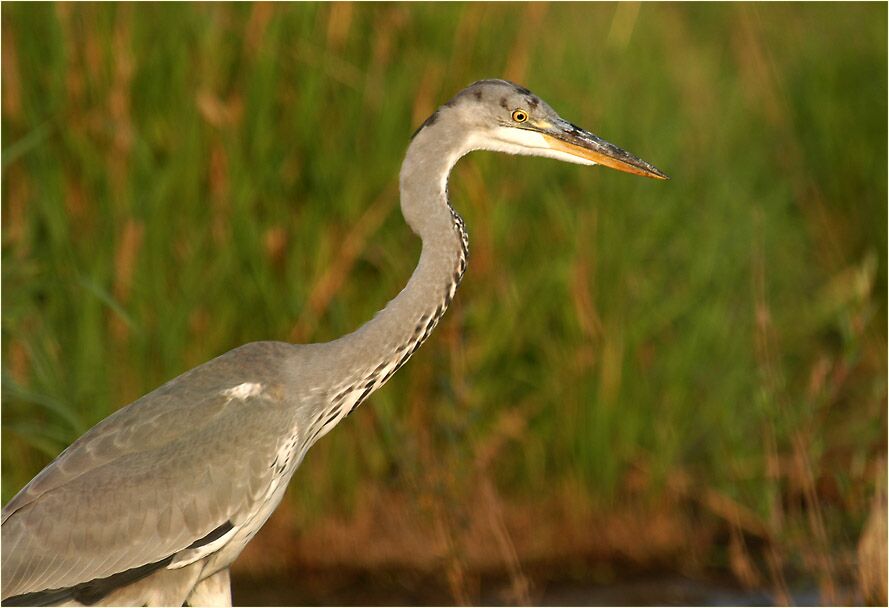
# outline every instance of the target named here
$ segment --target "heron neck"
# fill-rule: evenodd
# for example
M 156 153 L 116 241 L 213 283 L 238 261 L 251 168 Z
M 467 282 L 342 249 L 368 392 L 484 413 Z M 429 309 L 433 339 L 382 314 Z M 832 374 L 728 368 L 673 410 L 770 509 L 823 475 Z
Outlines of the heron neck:
M 382 364 L 391 360 L 405 360 L 428 336 L 449 305 L 466 267 L 468 252 L 468 242 L 462 220 L 449 204 L 447 186 L 449 173 L 456 162 L 465 152 L 463 139 L 427 126 L 416 135 L 407 151 L 400 175 L 401 210 L 406 221 L 423 242 L 419 263 L 404 289 L 393 299 L 368 323 L 357 332 L 356 338 L 364 342 L 373 359 Z
M 323 384 L 326 390 L 317 393 L 310 387 L 301 408 L 306 419 L 300 450 L 300 455 L 386 382 L 410 357 L 428 337 L 450 303 L 465 270 L 468 253 L 468 244 L 461 217 L 448 205 L 447 180 L 451 169 L 458 159 L 469 150 L 466 139 L 454 134 L 460 130 L 449 128 L 432 117 L 413 139 L 407 151 L 400 175 L 401 208 L 406 221 L 423 243 L 418 264 L 404 289 L 368 322 L 357 330 L 332 342 L 299 351 L 312 360 L 312 369 L 326 369 Z M 298 376 L 305 381 L 305 374 Z
M 447 194 L 447 181 L 451 168 L 465 152 L 465 141 L 438 131 L 427 126 L 416 135 L 407 151 L 400 175 L 401 209 L 406 221 L 422 242 L 422 250 L 418 264 L 404 289 L 367 323 L 354 332 L 332 343 L 338 369 L 344 373 L 338 384 L 361 387 L 360 395 L 350 408 L 354 408 L 401 367 L 429 335 L 449 305 L 465 270 L 468 251 L 468 243 L 461 218 L 449 205 Z

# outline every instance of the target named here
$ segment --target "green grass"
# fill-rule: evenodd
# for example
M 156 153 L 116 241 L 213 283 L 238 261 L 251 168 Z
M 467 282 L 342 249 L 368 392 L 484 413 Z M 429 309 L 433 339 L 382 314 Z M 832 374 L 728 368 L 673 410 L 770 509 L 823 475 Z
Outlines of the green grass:
M 500 489 L 514 500 L 531 500 L 564 482 L 580 482 L 589 503 L 620 509 L 630 473 L 642 469 L 652 476 L 643 493 L 655 499 L 678 473 L 748 509 L 796 548 L 791 526 L 814 508 L 794 458 L 807 463 L 832 544 L 850 548 L 865 516 L 876 460 L 886 449 L 887 8 L 884 4 L 709 5 L 557 4 L 31 5 L 3 3 L 2 210 L 3 500 L 7 500 L 61 449 L 92 424 L 175 375 L 246 341 L 268 339 L 328 340 L 358 327 L 400 290 L 416 262 L 420 246 L 397 212 L 397 171 L 411 132 L 436 106 L 479 77 L 508 77 L 529 86 L 566 117 L 652 162 L 674 178 L 666 183 L 542 160 L 477 153 L 460 163 L 451 181 L 451 197 L 470 228 L 470 268 L 454 305 L 427 346 L 366 405 L 314 448 L 296 477 L 290 495 L 305 513 L 352 509 L 358 482 L 391 483 L 393 469 L 418 477 L 433 465 L 466 477 L 479 451 L 501 439 L 504 415 L 519 416 L 522 431 L 507 437 L 492 466 Z

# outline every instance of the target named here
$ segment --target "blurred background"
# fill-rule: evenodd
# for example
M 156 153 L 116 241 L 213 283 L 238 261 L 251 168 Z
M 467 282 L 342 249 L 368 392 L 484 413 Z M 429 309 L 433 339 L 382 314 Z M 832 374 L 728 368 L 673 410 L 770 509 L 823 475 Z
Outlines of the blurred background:
M 417 261 L 420 246 L 399 213 L 397 173 L 411 133 L 434 109 L 476 78 L 503 77 L 526 85 L 570 120 L 655 164 L 673 178 L 666 183 L 544 160 L 476 153 L 461 161 L 450 179 L 451 198 L 470 230 L 471 259 L 463 286 L 433 337 L 384 388 L 311 450 L 278 511 L 235 565 L 234 601 L 241 604 L 818 603 L 885 602 L 885 456 L 887 448 L 887 8 L 885 4 L 625 4 L 2 4 L 2 491 L 4 503 L 70 442 L 106 415 L 193 366 L 251 340 L 326 341 L 357 328 L 400 291 Z

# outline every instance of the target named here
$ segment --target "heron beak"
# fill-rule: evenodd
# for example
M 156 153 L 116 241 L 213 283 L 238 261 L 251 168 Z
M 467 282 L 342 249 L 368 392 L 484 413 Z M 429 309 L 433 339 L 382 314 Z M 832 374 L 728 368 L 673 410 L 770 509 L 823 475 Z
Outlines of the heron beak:
M 670 178 L 651 164 L 620 148 L 572 124 L 566 122 L 562 125 L 557 125 L 545 130 L 542 134 L 549 146 L 553 149 L 621 171 L 656 179 L 666 180 Z

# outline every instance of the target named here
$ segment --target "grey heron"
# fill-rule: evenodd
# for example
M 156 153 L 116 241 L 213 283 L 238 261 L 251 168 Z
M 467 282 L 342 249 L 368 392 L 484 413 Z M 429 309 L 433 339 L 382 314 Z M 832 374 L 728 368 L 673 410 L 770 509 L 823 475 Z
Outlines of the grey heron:
M 17 494 L 2 510 L 2 598 L 5 605 L 231 605 L 229 567 L 279 504 L 290 479 L 310 447 L 398 371 L 427 338 L 450 304 L 466 268 L 469 241 L 461 218 L 448 202 L 448 175 L 459 158 L 476 149 L 545 157 L 587 165 L 599 164 L 647 177 L 668 179 L 658 168 L 562 119 L 550 106 L 525 88 L 503 80 L 483 80 L 470 85 L 433 113 L 413 135 L 400 171 L 401 210 L 406 221 L 423 242 L 419 262 L 407 284 L 374 318 L 352 333 L 327 343 L 297 345 L 272 341 L 250 343 L 234 349 L 179 376 L 104 419 L 69 446 Z

